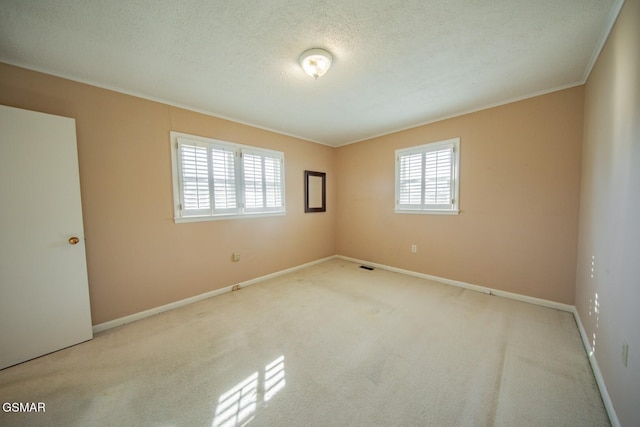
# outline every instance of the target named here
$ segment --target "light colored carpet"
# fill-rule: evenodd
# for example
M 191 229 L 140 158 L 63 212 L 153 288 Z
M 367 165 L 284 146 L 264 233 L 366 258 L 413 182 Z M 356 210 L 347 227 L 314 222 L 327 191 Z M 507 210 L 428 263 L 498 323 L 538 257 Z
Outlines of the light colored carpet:
M 45 402 L 47 412 L 22 414 L 0 412 L 0 425 L 84 426 L 95 425 L 135 426 L 319 426 L 607 426 L 609 422 L 572 314 L 479 293 L 382 270 L 367 271 L 350 262 L 334 260 L 101 333 L 89 342 L 0 371 L 0 401 L 5 402 Z

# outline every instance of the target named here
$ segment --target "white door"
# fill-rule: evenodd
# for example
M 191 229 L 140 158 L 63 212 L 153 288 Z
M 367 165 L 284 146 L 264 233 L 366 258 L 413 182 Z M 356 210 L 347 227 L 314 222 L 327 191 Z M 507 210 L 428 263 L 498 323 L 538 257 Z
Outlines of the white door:
M 74 119 L 0 106 L 0 369 L 91 339 L 92 333 L 79 181 L 79 173 Z

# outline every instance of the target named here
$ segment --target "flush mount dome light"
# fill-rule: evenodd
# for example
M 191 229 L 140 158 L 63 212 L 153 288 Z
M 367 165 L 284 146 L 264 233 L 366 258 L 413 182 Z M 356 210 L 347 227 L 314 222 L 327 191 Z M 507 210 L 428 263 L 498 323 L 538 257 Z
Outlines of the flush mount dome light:
M 323 49 L 317 48 L 313 48 L 302 53 L 299 61 L 301 66 L 305 72 L 307 74 L 315 79 L 322 76 L 327 72 L 331 65 L 332 57 L 330 53 Z

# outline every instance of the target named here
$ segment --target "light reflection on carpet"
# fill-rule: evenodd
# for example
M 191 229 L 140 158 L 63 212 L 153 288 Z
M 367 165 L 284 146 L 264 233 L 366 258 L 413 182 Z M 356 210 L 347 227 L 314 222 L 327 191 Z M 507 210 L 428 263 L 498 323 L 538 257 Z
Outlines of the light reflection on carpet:
M 264 403 L 273 398 L 286 384 L 285 377 L 285 373 L 284 356 L 281 356 L 265 366 L 263 373 L 259 376 L 258 372 L 253 373 L 235 385 L 230 389 L 219 397 L 212 427 L 235 427 L 244 426 L 254 419 L 258 401 L 258 395 L 262 393 Z

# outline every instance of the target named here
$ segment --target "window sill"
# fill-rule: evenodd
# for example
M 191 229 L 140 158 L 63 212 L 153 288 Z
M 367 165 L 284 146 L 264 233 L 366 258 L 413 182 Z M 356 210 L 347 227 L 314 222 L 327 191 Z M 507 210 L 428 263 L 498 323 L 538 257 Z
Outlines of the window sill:
M 458 210 L 416 210 L 400 209 L 396 209 L 393 211 L 397 214 L 416 214 L 439 215 L 458 215 L 460 211 Z
M 257 218 L 278 216 L 282 216 L 286 215 L 287 211 L 280 211 L 278 212 L 269 212 L 253 213 L 222 215 L 208 216 L 194 216 L 178 217 L 174 217 L 175 224 L 182 223 L 203 222 L 220 220 L 241 219 Z

